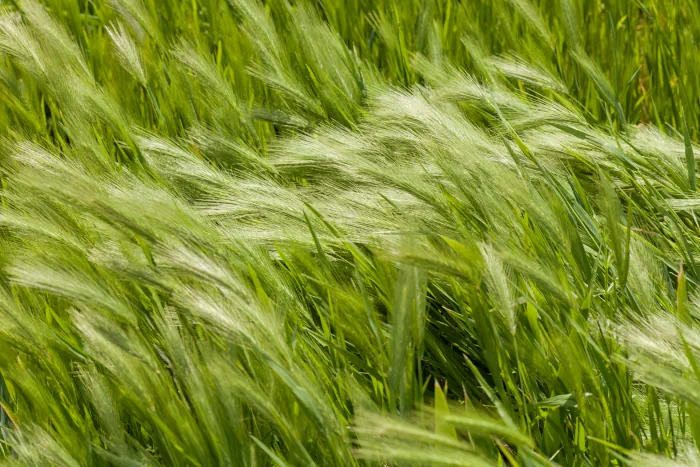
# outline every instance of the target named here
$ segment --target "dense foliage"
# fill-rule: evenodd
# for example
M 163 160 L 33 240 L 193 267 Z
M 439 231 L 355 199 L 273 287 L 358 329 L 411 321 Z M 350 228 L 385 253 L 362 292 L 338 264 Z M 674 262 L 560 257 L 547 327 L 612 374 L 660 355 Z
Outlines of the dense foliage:
M 487 466 L 699 465 L 700 421 L 700 203 L 695 170 L 700 112 L 700 8 L 693 1 L 657 0 L 144 0 L 5 0 L 0 18 L 0 453 L 4 462 L 23 465 L 322 466 L 384 465 Z

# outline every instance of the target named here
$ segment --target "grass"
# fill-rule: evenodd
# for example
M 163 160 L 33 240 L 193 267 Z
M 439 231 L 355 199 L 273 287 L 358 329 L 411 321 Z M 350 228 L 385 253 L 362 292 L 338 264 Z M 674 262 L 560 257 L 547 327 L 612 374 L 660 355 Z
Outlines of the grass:
M 699 9 L 692 3 L 667 0 L 470 0 L 268 0 L 24 0 L 5 2 L 0 17 L 0 121 L 0 453 L 4 464 L 78 466 L 116 465 L 356 466 L 373 465 L 484 466 L 698 465 L 700 436 L 700 208 L 695 165 L 700 117 Z

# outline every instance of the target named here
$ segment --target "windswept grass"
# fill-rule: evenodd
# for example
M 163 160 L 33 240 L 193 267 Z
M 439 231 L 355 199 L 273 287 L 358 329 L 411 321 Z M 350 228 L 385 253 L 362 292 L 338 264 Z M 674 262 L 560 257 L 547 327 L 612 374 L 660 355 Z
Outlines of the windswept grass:
M 24 0 L 6 4 L 0 13 L 0 453 L 5 464 L 77 466 L 114 465 L 356 466 L 373 465 L 488 466 L 698 465 L 700 461 L 700 223 L 695 161 L 700 106 L 699 9 L 693 4 L 662 0 L 571 1 L 533 0 L 294 0 Z

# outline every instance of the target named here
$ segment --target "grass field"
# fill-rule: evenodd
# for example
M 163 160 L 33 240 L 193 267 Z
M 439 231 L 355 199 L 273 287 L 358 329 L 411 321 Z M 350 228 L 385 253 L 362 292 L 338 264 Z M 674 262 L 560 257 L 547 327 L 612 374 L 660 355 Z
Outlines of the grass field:
M 700 115 L 700 6 L 674 0 L 109 0 L 3 0 L 0 17 L 0 461 L 31 466 L 555 466 L 700 466 L 700 199 L 696 178 Z

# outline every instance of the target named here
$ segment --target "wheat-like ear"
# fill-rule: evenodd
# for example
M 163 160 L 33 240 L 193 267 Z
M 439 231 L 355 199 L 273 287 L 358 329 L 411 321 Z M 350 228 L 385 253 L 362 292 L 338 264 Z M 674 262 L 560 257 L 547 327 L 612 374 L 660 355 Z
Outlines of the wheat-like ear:
M 108 28 L 108 33 L 113 40 L 116 53 L 122 65 L 141 85 L 145 86 L 147 82 L 146 72 L 143 66 L 142 59 L 136 44 L 127 31 L 122 23 L 118 23 Z

